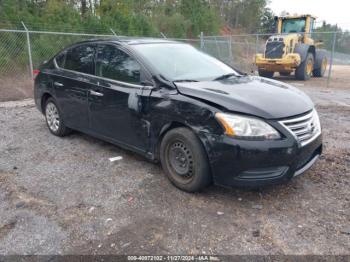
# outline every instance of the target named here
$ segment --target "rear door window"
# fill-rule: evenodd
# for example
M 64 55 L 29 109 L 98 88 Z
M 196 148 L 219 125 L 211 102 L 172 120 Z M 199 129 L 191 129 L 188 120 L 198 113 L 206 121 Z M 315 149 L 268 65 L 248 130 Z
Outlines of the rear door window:
M 64 66 L 65 69 L 67 69 L 84 73 L 89 74 L 94 74 L 94 57 L 95 51 L 93 46 L 89 45 L 79 45 L 81 46 L 74 47 L 68 50 L 66 56 Z
M 140 84 L 141 80 L 140 79 L 141 65 L 133 58 L 113 45 L 100 45 L 97 50 L 96 69 L 96 75 L 102 77 L 124 82 L 132 84 Z

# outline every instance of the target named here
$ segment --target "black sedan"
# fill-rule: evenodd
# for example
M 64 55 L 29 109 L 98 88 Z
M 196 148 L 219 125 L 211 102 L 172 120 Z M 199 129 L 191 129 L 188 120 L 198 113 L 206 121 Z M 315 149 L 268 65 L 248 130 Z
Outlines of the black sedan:
M 247 186 L 254 187 L 285 182 L 310 168 L 322 151 L 322 139 L 319 118 L 312 102 L 304 93 L 289 85 L 277 81 L 243 74 L 214 58 L 199 51 L 190 45 L 162 39 L 148 39 L 115 38 L 84 41 L 65 48 L 50 60 L 44 63 L 36 72 L 34 93 L 37 107 L 45 115 L 48 128 L 55 136 L 64 136 L 75 130 L 91 135 L 141 154 L 153 161 L 160 161 L 167 176 L 174 185 L 183 190 L 190 192 L 197 191 L 212 183 L 229 186 Z

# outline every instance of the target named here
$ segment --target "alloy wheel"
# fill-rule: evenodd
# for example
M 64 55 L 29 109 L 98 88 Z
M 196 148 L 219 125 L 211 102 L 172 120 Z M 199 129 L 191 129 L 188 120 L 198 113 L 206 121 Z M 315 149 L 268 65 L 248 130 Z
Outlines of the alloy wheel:
M 51 131 L 56 133 L 58 130 L 60 126 L 60 122 L 59 113 L 57 108 L 55 104 L 51 102 L 50 102 L 46 105 L 45 114 L 47 123 Z

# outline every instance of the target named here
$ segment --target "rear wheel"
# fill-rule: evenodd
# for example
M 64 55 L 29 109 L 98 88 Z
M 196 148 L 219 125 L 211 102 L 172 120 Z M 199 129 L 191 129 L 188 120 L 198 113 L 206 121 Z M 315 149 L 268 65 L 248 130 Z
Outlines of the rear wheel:
M 312 53 L 308 53 L 305 60 L 296 68 L 295 75 L 296 79 L 301 80 L 308 80 L 311 78 L 313 70 L 314 62 L 314 57 Z
M 258 70 L 259 76 L 268 78 L 272 78 L 274 74 L 274 72 L 266 71 L 262 70 Z
M 325 54 L 320 57 L 319 56 L 315 62 L 315 67 L 317 68 L 313 70 L 313 76 L 316 77 L 323 77 L 325 73 L 327 68 L 328 62 L 326 55 Z
M 66 135 L 70 133 L 71 129 L 67 128 L 64 123 L 62 117 L 62 115 L 55 101 L 52 97 L 51 97 L 47 99 L 45 107 L 45 114 L 46 122 L 50 132 L 55 135 L 61 137 Z
M 166 133 L 161 143 L 160 150 L 160 158 L 162 166 L 168 178 L 175 186 L 182 190 L 189 192 L 195 192 L 204 188 L 210 184 L 211 180 L 211 175 L 206 153 L 202 144 L 195 134 L 187 128 L 175 128 Z

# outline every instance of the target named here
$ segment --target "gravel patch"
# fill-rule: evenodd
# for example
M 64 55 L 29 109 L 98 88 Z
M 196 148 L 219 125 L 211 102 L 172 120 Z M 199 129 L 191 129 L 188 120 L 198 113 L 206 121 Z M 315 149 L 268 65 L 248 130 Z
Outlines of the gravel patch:
M 229 189 L 213 186 L 200 193 L 190 194 L 178 190 L 167 181 L 160 167 L 135 154 L 78 132 L 64 138 L 55 137 L 49 133 L 43 117 L 33 105 L 33 101 L 0 103 L 0 254 L 204 254 L 311 254 L 334 255 L 350 254 L 350 192 L 350 112 L 349 91 L 333 89 L 331 96 L 315 88 L 303 88 L 316 103 L 323 127 L 324 141 L 324 154 L 313 168 L 303 175 L 292 180 L 288 184 L 252 191 L 237 188 Z M 120 160 L 112 162 L 108 158 L 122 156 Z

